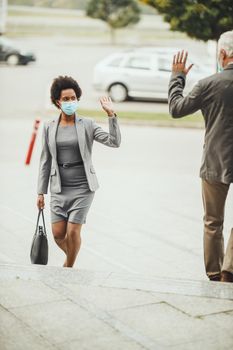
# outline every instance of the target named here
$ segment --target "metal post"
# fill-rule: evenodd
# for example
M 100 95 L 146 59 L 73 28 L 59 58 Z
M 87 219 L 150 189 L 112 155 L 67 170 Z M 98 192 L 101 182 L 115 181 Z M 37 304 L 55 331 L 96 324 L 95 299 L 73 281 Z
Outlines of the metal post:
M 26 158 L 25 163 L 27 165 L 31 164 L 30 163 L 33 150 L 36 138 L 38 131 L 39 126 L 40 124 L 40 120 L 38 119 L 37 118 L 34 122 L 33 131 L 30 142 Z

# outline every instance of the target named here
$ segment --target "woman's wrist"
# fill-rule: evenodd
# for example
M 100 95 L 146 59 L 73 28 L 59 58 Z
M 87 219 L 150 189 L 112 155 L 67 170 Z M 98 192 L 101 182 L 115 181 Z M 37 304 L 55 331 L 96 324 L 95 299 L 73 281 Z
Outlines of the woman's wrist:
M 116 116 L 116 113 L 113 111 L 108 111 L 107 113 L 108 117 L 112 117 Z

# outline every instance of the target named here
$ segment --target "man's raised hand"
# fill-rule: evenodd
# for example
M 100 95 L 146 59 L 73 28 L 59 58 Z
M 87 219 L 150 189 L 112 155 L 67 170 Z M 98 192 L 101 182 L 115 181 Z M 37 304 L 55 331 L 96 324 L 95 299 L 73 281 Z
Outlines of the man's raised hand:
M 188 56 L 188 52 L 186 50 L 185 54 L 183 49 L 182 51 L 177 53 L 173 58 L 172 68 L 172 72 L 176 72 L 177 73 L 181 72 L 187 75 L 190 70 L 193 66 L 193 64 L 190 64 L 186 69 L 186 64 Z

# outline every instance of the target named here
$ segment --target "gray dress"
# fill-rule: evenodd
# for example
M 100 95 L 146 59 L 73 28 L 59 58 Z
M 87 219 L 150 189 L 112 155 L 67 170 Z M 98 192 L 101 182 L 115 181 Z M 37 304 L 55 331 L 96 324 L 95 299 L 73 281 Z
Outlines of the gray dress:
M 61 193 L 52 193 L 51 196 L 50 206 L 51 212 L 51 219 L 52 223 L 64 220 L 74 223 L 78 223 L 82 224 L 86 222 L 86 217 L 94 196 L 94 192 L 90 191 L 87 180 L 84 167 L 83 165 L 77 165 L 69 168 L 65 168 L 59 165 L 59 169 L 61 180 L 61 185 L 62 189 Z M 77 130 L 75 125 L 67 126 L 60 126 L 59 124 L 56 137 L 57 153 L 57 158 L 58 164 L 78 162 L 76 161 L 82 161 L 82 159 L 79 148 Z

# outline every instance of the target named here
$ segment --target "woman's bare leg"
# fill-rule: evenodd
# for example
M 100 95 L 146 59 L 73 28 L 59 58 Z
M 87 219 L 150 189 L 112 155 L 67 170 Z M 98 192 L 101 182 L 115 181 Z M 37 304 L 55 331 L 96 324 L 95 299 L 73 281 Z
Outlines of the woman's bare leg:
M 67 256 L 67 238 L 66 234 L 67 228 L 67 221 L 63 220 L 52 224 L 52 230 L 55 242 L 64 252 Z M 66 266 L 66 261 L 63 266 Z
M 67 226 L 67 230 L 66 232 L 67 234 L 66 239 L 67 255 L 66 266 L 64 263 L 64 266 L 69 267 L 73 267 L 74 264 L 81 245 L 81 232 L 82 224 L 68 222 Z

